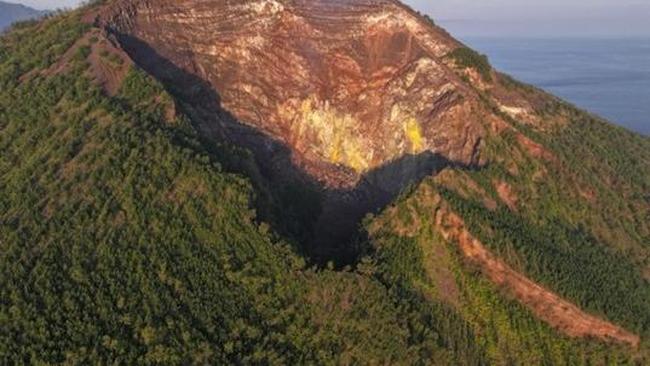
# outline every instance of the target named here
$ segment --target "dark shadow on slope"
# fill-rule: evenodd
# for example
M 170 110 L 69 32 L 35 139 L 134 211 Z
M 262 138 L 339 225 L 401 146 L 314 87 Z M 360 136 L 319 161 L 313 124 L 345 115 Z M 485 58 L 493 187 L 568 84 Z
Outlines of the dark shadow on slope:
M 358 245 L 361 221 L 367 214 L 379 212 L 406 188 L 447 167 L 458 165 L 437 154 L 427 152 L 416 155 L 407 155 L 386 164 L 365 174 L 354 188 L 338 189 L 328 188 L 298 166 L 290 148 L 280 141 L 239 121 L 221 106 L 219 94 L 208 81 L 200 77 L 194 65 L 177 65 L 159 54 L 145 42 L 127 35 L 117 34 L 118 42 L 140 67 L 158 79 L 180 101 L 183 112 L 188 115 L 201 135 L 202 143 L 228 171 L 245 175 L 253 182 L 257 192 L 256 209 L 260 219 L 271 224 L 275 231 L 297 243 L 300 251 L 314 263 L 321 265 L 331 261 L 338 266 L 354 264 L 363 248 Z M 323 169 L 341 174 L 353 174 L 346 168 L 323 163 Z M 242 147 L 252 152 L 252 156 L 244 151 L 229 146 Z
M 363 243 L 364 240 L 354 240 L 356 235 L 362 235 L 360 224 L 366 215 L 378 213 L 397 198 L 403 191 L 427 177 L 455 164 L 440 155 L 429 152 L 425 152 L 415 155 L 406 155 L 364 174 L 360 182 L 352 189 L 324 189 L 323 210 L 315 226 L 315 235 L 309 243 L 311 256 L 318 261 L 329 260 L 333 258 L 339 259 L 343 264 L 355 262 L 364 248 L 360 247 L 355 243 Z

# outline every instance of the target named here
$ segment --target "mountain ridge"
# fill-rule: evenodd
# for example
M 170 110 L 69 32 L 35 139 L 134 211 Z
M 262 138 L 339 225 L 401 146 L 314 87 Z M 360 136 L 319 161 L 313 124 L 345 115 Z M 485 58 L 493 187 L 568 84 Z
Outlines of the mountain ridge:
M 42 11 L 31 8 L 24 5 L 7 2 L 0 1 L 0 31 L 2 31 L 9 27 L 12 24 L 16 22 L 38 18 L 43 16 L 47 14 L 47 11 Z

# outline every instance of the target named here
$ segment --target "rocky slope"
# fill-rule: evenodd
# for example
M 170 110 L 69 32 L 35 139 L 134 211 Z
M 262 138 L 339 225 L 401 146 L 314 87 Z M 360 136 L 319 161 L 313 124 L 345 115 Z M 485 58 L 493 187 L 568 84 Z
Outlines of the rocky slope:
M 135 58 L 158 75 L 165 76 L 165 66 L 157 63 L 131 39 L 146 43 L 159 56 L 170 61 L 179 71 L 204 79 L 215 91 L 222 107 L 247 126 L 251 126 L 290 148 L 293 162 L 314 178 L 328 186 L 338 188 L 355 186 L 362 175 L 407 154 L 415 155 L 427 151 L 438 153 L 451 161 L 468 165 L 478 163 L 481 137 L 484 133 L 472 93 L 442 61 L 442 57 L 458 46 L 457 42 L 394 1 L 291 1 L 259 0 L 234 3 L 226 1 L 129 1 L 111 8 L 103 17 L 108 27 L 124 37 L 125 47 L 130 48 Z

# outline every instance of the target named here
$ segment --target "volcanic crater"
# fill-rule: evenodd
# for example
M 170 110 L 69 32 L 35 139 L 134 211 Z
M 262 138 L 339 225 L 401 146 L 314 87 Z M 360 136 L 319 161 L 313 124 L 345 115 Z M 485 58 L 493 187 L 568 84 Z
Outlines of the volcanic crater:
M 270 187 L 283 187 L 288 184 L 306 187 L 319 195 L 318 214 L 313 216 L 305 246 L 314 259 L 320 262 L 332 259 L 351 261 L 356 253 L 350 242 L 357 233 L 361 219 L 367 214 L 381 209 L 411 184 L 447 166 L 478 167 L 485 164 L 480 155 L 486 129 L 484 122 L 490 112 L 480 103 L 475 90 L 452 69 L 444 57 L 462 45 L 445 32 L 397 1 L 387 0 L 284 1 L 268 0 L 231 1 L 221 0 L 129 0 L 113 2 L 98 15 L 96 22 L 115 36 L 120 45 L 139 66 L 163 82 L 186 106 L 208 143 L 227 141 L 252 151 Z

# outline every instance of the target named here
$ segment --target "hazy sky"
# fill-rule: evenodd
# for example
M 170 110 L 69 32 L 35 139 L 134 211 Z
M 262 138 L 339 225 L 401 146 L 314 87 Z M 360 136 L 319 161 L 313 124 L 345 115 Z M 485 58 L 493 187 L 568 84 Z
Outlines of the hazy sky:
M 523 37 L 592 36 L 650 36 L 650 0 L 404 0 L 411 6 L 430 15 L 454 34 L 461 36 L 519 36 Z
M 457 36 L 535 36 L 539 37 L 576 36 L 650 36 L 650 0 L 403 0 L 420 11 L 427 13 Z M 39 9 L 48 9 L 75 6 L 80 0 L 5 0 L 12 2 L 20 2 Z
M 51 9 L 63 8 L 68 7 L 74 7 L 82 2 L 79 0 L 1 0 L 3 1 L 13 3 L 20 3 L 40 10 Z

